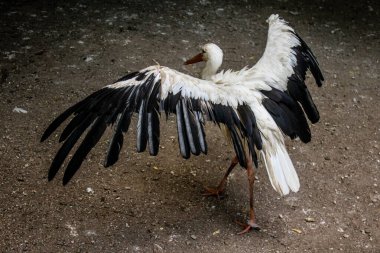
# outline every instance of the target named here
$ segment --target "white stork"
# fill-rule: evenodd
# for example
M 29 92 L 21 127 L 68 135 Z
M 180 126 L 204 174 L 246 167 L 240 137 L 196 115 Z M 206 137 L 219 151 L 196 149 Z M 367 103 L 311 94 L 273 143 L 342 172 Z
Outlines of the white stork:
M 314 55 L 306 44 L 285 21 L 277 15 L 271 15 L 268 19 L 269 26 L 267 43 L 263 56 L 253 67 L 234 72 L 230 70 L 217 72 L 222 63 L 223 55 L 222 50 L 214 44 L 205 44 L 201 53 L 184 64 L 189 64 L 201 61 L 206 62 L 201 79 L 190 76 L 164 66 L 155 65 L 127 75 L 95 92 L 62 113 L 51 123 L 42 136 L 41 141 L 47 139 L 69 116 L 74 115 L 61 134 L 59 141 L 63 143 L 52 162 L 48 176 L 49 180 L 53 179 L 71 150 L 84 132 L 89 130 L 67 165 L 63 178 L 63 183 L 67 184 L 79 168 L 89 152 L 97 143 L 108 126 L 113 125 L 114 129 L 105 160 L 105 167 L 113 165 L 117 160 L 123 144 L 123 134 L 127 132 L 134 113 L 138 113 L 136 147 L 138 152 L 145 152 L 147 145 L 150 155 L 158 155 L 160 136 L 160 113 L 164 112 L 167 116 L 172 113 L 176 114 L 179 149 L 182 156 L 187 159 L 192 155 L 207 154 L 207 146 L 204 129 L 205 119 L 222 126 L 226 135 L 233 145 L 236 154 L 222 181 L 216 189 L 207 189 L 207 195 L 218 195 L 224 191 L 226 179 L 237 163 L 247 170 L 250 198 L 250 212 L 249 219 L 242 233 L 259 228 L 256 224 L 253 206 L 254 163 L 258 167 L 258 153 L 260 155 L 274 189 L 282 195 L 298 191 L 300 186 L 297 174 L 287 152 L 284 140 L 284 134 L 293 139 L 298 137 L 305 143 L 310 141 L 311 135 L 305 114 L 312 123 L 319 121 L 319 113 L 304 82 L 306 72 L 309 68 L 319 87 L 324 79 Z

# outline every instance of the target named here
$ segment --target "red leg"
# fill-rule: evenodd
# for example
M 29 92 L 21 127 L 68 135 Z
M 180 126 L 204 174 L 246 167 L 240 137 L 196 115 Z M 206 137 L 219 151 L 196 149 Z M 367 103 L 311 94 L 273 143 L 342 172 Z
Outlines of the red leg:
M 247 174 L 249 186 L 250 209 L 248 222 L 246 224 L 238 223 L 245 227 L 244 230 L 238 233 L 239 235 L 244 234 L 251 230 L 252 229 L 256 230 L 260 230 L 260 228 L 256 223 L 255 215 L 254 210 L 254 198 L 253 189 L 255 178 L 253 165 L 251 156 L 249 154 L 248 158 L 247 165 L 246 171 L 247 169 Z
M 232 160 L 230 166 L 226 172 L 223 178 L 220 182 L 218 186 L 215 188 L 205 187 L 205 192 L 202 194 L 205 196 L 214 196 L 218 197 L 224 193 L 227 180 L 227 179 L 229 175 L 237 164 L 238 164 L 238 159 L 236 155 Z

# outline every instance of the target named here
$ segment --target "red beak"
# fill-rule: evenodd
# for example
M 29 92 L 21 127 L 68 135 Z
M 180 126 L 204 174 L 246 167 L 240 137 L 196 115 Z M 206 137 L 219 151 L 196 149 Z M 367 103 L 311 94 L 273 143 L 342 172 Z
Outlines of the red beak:
M 198 54 L 192 58 L 186 61 L 184 64 L 185 65 L 193 64 L 199 62 L 203 61 L 203 53 L 200 53 Z

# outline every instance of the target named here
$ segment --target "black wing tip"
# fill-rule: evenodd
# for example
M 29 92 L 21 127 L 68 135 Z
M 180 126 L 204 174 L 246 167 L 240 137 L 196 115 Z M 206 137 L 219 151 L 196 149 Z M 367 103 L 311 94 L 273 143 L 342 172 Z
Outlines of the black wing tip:
M 191 157 L 190 153 L 188 154 L 181 153 L 182 157 L 183 158 L 187 160 L 188 159 Z
M 44 132 L 41 137 L 40 140 L 41 143 L 48 139 L 54 131 L 51 131 L 50 129 L 50 125 Z
M 67 136 L 61 135 L 58 141 L 60 144 L 61 142 L 66 140 Z
M 58 172 L 61 166 L 57 167 L 52 164 L 52 165 L 49 170 L 48 173 L 48 182 L 50 182 L 54 179 Z M 71 178 L 72 177 L 68 178 L 67 177 L 66 172 L 63 179 L 63 185 L 66 185 Z
M 70 162 L 65 172 L 63 177 L 62 182 L 64 186 L 68 184 L 73 177 L 79 168 L 80 166 L 80 163 L 78 167 L 78 164 L 72 165 L 70 164 L 71 162 L 70 160 Z
M 302 142 L 305 143 L 305 144 L 310 142 L 311 140 L 311 135 L 310 138 L 306 139 L 301 139 Z
M 134 72 L 129 73 L 115 81 L 114 83 L 115 83 L 128 80 L 133 78 L 140 74 L 140 72 L 136 71 Z
M 47 133 L 47 128 L 42 135 L 40 139 L 40 141 L 41 143 L 45 141 L 50 135 L 51 134 Z
M 55 175 L 50 175 L 50 172 L 48 175 L 48 181 L 50 182 L 54 179 Z
M 320 119 L 319 113 L 318 115 L 317 115 L 313 118 L 309 118 L 310 122 L 313 124 L 318 123 Z
M 73 136 L 73 129 L 77 137 L 74 143 L 89 126 L 92 122 L 92 126 L 86 136 L 70 161 L 64 173 L 63 180 L 63 185 L 67 184 L 78 170 L 89 151 L 95 146 L 109 124 L 114 122 L 116 118 L 115 114 L 120 113 L 122 103 L 113 103 L 111 109 L 104 107 L 104 103 L 115 97 L 118 98 L 124 95 L 128 97 L 128 102 L 125 106 L 132 109 L 136 104 L 129 104 L 131 101 L 137 103 L 136 98 L 136 93 L 130 94 L 129 89 L 119 92 L 113 89 L 102 88 L 76 104 L 70 107 L 56 118 L 46 129 L 41 137 L 40 142 L 44 142 L 68 117 L 74 113 L 83 112 L 85 116 L 87 111 L 93 110 L 101 114 L 90 118 L 82 128 L 82 120 L 78 120 L 72 123 L 73 128 L 66 130 L 66 134 L 62 133 L 59 138 L 59 142 L 66 141 Z M 64 150 L 60 153 L 63 158 L 60 163 L 61 157 L 58 157 L 58 161 L 53 161 L 48 173 L 48 181 L 53 180 L 60 168 L 64 159 L 67 155 Z M 110 156 L 108 155 L 103 167 L 108 167 L 113 165 L 119 160 L 119 153 L 123 142 L 119 140 L 115 143 L 121 146 Z M 138 81 L 142 81 L 147 75 L 148 70 L 141 72 L 133 72 L 121 78 L 116 82 L 123 81 L 134 78 Z M 119 126 L 120 131 L 128 131 L 129 121 L 125 119 Z M 153 83 L 154 77 L 152 73 L 152 77 L 144 82 L 150 88 Z M 147 100 L 151 94 L 148 92 L 141 94 Z M 155 90 L 156 93 L 160 92 L 158 87 Z M 65 146 L 66 149 L 72 146 Z M 156 155 L 159 150 L 155 150 Z M 108 111 L 103 111 L 104 108 Z M 135 91 L 139 89 L 132 89 Z M 97 119 L 94 123 L 95 117 Z M 141 149 L 146 150 L 145 147 Z M 117 98 L 115 101 L 119 101 Z
M 316 80 L 317 85 L 318 87 L 322 87 L 323 83 L 325 80 L 323 76 L 320 77 L 320 78 Z
M 300 46 L 298 47 L 301 47 L 304 54 L 306 54 L 309 59 L 310 63 L 309 61 L 308 67 L 311 71 L 313 75 L 315 80 L 318 87 L 320 87 L 322 86 L 325 79 L 319 66 L 319 64 L 316 57 L 306 42 L 302 39 L 300 35 L 294 31 L 291 31 L 298 40 L 300 42 Z
M 315 122 L 316 119 L 319 119 L 319 115 L 318 111 L 314 105 L 308 100 L 305 97 L 299 96 L 299 93 L 295 93 L 296 96 L 292 98 L 292 94 L 294 95 L 293 89 L 289 89 L 289 94 L 273 88 L 271 91 L 262 91 L 263 94 L 268 97 L 263 100 L 263 105 L 270 114 L 276 123 L 283 132 L 292 139 L 294 139 L 298 136 L 302 142 L 309 142 L 311 138 L 311 132 L 307 120 L 306 121 L 305 113 L 311 122 Z M 301 107 L 296 100 L 298 99 L 303 106 L 304 110 L 301 109 Z M 300 95 L 307 95 L 307 93 L 303 93 Z
M 157 156 L 158 154 L 158 150 L 158 149 L 151 152 L 149 152 L 150 156 Z
M 49 169 L 48 174 L 48 181 L 49 181 L 53 180 L 59 170 L 61 166 L 61 162 L 58 166 L 56 160 L 53 160 L 53 161 Z
M 107 168 L 113 165 L 117 162 L 118 159 L 110 161 L 108 160 L 103 163 L 103 165 L 106 169 Z
M 65 186 L 70 182 L 71 178 L 70 176 L 70 178 L 66 178 L 64 177 L 62 181 L 62 185 Z
M 53 163 L 48 172 L 48 180 L 49 182 L 53 180 L 57 174 L 61 166 L 59 164 L 59 167 L 54 166 L 54 165 Z

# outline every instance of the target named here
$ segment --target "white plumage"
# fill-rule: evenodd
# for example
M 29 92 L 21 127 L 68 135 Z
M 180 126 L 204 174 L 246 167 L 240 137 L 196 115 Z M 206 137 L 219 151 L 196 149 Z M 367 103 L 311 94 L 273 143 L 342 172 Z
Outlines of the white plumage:
M 185 158 L 190 158 L 190 153 L 197 155 L 202 152 L 207 154 L 207 146 L 204 129 L 204 118 L 225 126 L 235 149 L 236 157 L 226 175 L 224 181 L 237 162 L 247 169 L 250 179 L 252 162 L 257 165 L 257 153 L 260 154 L 273 188 L 282 195 L 298 191 L 300 186 L 297 174 L 285 147 L 284 134 L 294 138 L 298 137 L 304 142 L 310 141 L 310 131 L 305 114 L 313 124 L 318 121 L 319 115 L 304 82 L 306 70 L 310 69 L 318 85 L 322 85 L 323 77 L 314 55 L 306 44 L 287 23 L 276 15 L 271 15 L 267 21 L 269 25 L 267 44 L 263 56 L 253 67 L 234 72 L 230 70 L 217 72 L 222 63 L 223 53 L 219 47 L 211 43 L 204 45 L 201 53 L 185 63 L 188 64 L 204 60 L 206 64 L 202 72 L 202 79 L 190 76 L 164 66 L 151 66 L 126 76 L 96 92 L 77 104 L 68 109 L 52 122 L 43 135 L 42 140 L 46 139 L 59 125 L 71 115 L 75 116 L 63 131 L 60 141 L 65 141 L 54 159 L 49 172 L 49 179 L 53 178 L 74 145 L 86 129 L 90 129 L 68 165 L 64 177 L 64 183 L 67 183 L 79 168 L 85 157 L 98 141 L 108 125 L 114 124 L 115 128 L 106 159 L 105 165 L 110 166 L 116 162 L 123 143 L 123 133 L 127 132 L 132 114 L 138 112 L 137 139 L 137 151 L 144 151 L 148 144 L 150 155 L 157 155 L 159 144 L 159 123 L 160 111 L 177 114 L 178 140 L 181 154 Z M 250 227 L 255 227 L 252 203 L 252 213 L 250 217 Z M 217 193 L 225 189 L 223 185 L 219 187 Z M 254 185 L 252 179 L 249 186 Z

